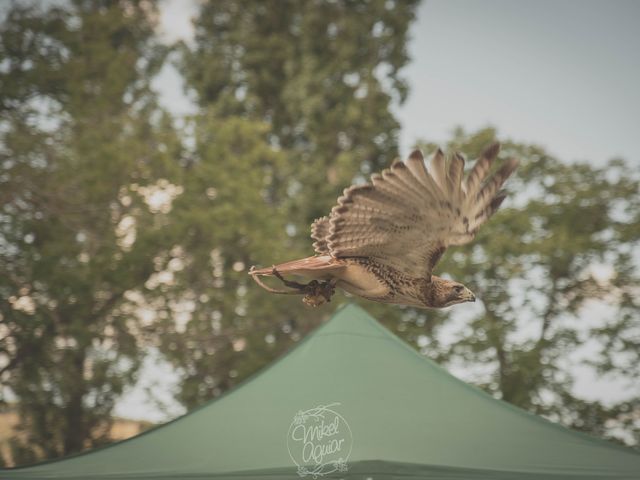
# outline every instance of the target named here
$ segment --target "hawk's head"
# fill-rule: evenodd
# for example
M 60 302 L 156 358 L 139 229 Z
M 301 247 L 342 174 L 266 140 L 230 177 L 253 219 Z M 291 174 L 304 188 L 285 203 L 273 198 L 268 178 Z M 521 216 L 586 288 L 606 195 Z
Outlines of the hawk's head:
M 426 287 L 424 302 L 426 307 L 431 308 L 442 308 L 461 303 L 468 302 L 475 302 L 476 298 L 474 294 L 466 287 L 460 283 L 435 276 L 432 276 L 431 281 Z

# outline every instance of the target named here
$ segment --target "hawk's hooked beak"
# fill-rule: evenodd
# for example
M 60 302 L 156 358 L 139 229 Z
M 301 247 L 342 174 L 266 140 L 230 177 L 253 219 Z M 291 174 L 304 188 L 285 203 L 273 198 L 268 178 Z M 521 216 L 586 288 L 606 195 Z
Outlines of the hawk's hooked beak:
M 476 298 L 474 294 L 469 289 L 465 287 L 462 298 L 466 301 L 471 302 L 475 302 L 476 300 Z

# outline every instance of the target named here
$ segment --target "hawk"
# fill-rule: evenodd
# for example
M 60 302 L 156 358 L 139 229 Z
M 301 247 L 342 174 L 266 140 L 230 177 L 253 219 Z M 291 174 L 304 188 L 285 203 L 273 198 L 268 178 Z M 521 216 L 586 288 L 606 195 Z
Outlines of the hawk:
M 406 305 L 421 308 L 442 308 L 461 303 L 475 301 L 475 295 L 463 284 L 434 275 L 433 270 L 448 247 L 470 243 L 479 229 L 497 210 L 506 196 L 501 187 L 518 166 L 517 159 L 508 159 L 496 169 L 492 169 L 499 152 L 500 145 L 496 143 L 485 150 L 468 174 L 464 177 L 464 158 L 456 152 L 447 158 L 440 149 L 435 152 L 428 170 L 420 150 L 413 151 L 405 163 L 398 160 L 379 174 L 372 175 L 370 183 L 346 188 L 329 215 L 315 220 L 310 229 L 315 255 L 262 269 L 251 268 L 249 273 L 259 285 L 273 293 L 304 295 L 303 301 L 310 306 L 317 306 L 329 301 L 338 287 L 354 295 L 378 302 Z M 276 276 L 291 290 L 276 290 L 263 283 L 260 276 Z M 312 280 L 305 284 L 285 279 L 284 275 L 302 276 Z

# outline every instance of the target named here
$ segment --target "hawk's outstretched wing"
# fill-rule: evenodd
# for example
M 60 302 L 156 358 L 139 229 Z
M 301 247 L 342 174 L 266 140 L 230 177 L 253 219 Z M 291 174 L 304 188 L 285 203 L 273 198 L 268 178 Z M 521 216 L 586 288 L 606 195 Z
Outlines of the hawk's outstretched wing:
M 371 177 L 371 183 L 347 188 L 329 216 L 317 220 L 312 227 L 315 250 L 321 254 L 329 254 L 335 258 L 356 257 L 373 257 L 378 261 L 414 277 L 429 277 L 435 265 L 449 245 L 461 245 L 471 241 L 479 228 L 497 209 L 506 196 L 499 189 L 517 167 L 517 161 L 509 159 L 491 176 L 489 172 L 499 150 L 499 144 L 494 144 L 486 150 L 467 176 L 463 179 L 464 159 L 456 153 L 447 162 L 440 149 L 435 154 L 427 171 L 421 151 L 413 151 L 406 163 L 397 161 L 388 169 Z

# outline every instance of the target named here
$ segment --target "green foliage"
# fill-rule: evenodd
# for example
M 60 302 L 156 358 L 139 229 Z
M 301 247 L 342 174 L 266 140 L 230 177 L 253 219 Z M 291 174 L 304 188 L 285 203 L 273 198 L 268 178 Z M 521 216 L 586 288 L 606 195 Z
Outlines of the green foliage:
M 285 232 L 286 214 L 282 206 L 272 200 L 273 174 L 285 160 L 284 155 L 270 147 L 267 138 L 268 129 L 265 124 L 239 117 L 228 117 L 223 121 L 208 112 L 197 118 L 195 161 L 185 172 L 183 179 L 184 193 L 175 201 L 172 228 L 182 233 L 174 247 L 156 263 L 157 274 L 147 283 L 149 301 L 161 318 L 149 326 L 148 337 L 183 374 L 181 392 L 176 396 L 185 406 L 192 407 L 220 393 L 279 354 L 300 332 L 293 332 L 288 325 L 303 314 L 302 305 L 279 301 L 258 288 L 247 274 L 248 268 L 264 259 L 302 253 Z M 311 318 L 309 324 L 300 326 L 304 333 L 316 324 Z
M 396 154 L 399 124 L 389 110 L 393 100 L 403 101 L 408 89 L 398 73 L 408 60 L 406 50 L 407 30 L 413 18 L 416 1 L 393 2 L 378 0 L 368 2 L 272 0 L 262 2 L 244 1 L 205 1 L 196 23 L 196 44 L 194 50 L 184 49 L 184 73 L 190 88 L 196 91 L 200 106 L 214 105 L 220 116 L 241 115 L 269 123 L 269 142 L 291 155 L 289 168 L 276 172 L 276 182 L 289 184 L 291 219 L 305 228 L 297 232 L 306 236 L 308 224 L 330 208 L 338 193 L 360 169 L 367 171 L 386 165 Z
M 152 271 L 154 252 L 167 249 L 162 216 L 152 213 L 141 197 L 128 191 L 131 184 L 149 185 L 172 174 L 176 149 L 180 147 L 167 119 L 155 106 L 148 82 L 161 63 L 165 52 L 153 45 L 152 3 L 137 6 L 129 2 L 77 1 L 71 9 L 13 6 L 0 30 L 0 55 L 4 60 L 0 76 L 1 174 L 2 209 L 0 213 L 0 314 L 2 333 L 2 385 L 18 397 L 19 435 L 16 440 L 15 461 L 22 462 L 70 453 L 107 441 L 111 409 L 126 385 L 133 382 L 142 356 L 132 327 L 136 317 L 119 310 L 127 291 L 145 282 Z

